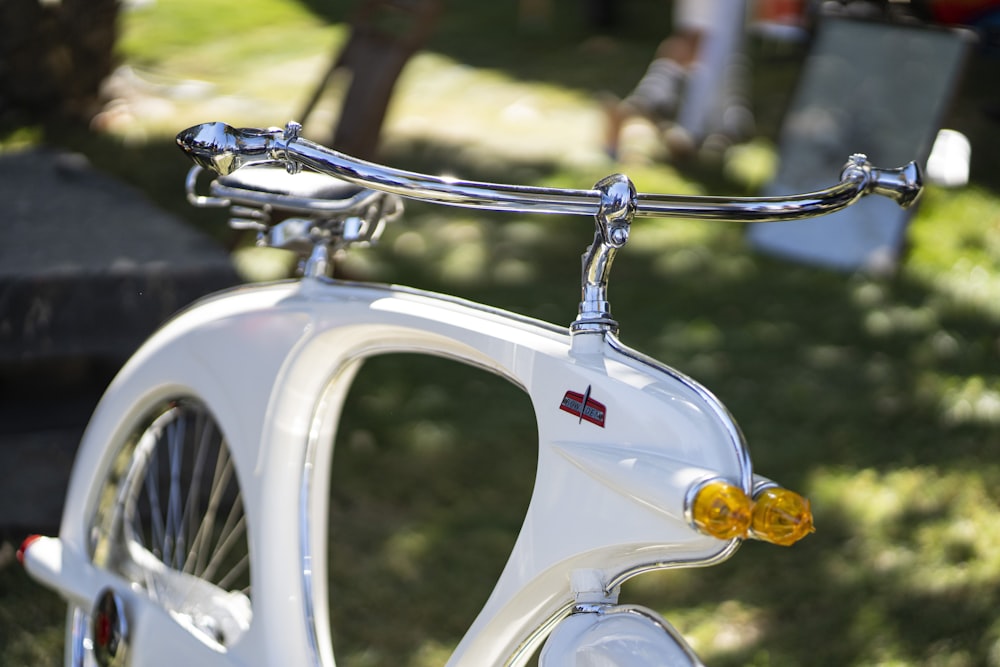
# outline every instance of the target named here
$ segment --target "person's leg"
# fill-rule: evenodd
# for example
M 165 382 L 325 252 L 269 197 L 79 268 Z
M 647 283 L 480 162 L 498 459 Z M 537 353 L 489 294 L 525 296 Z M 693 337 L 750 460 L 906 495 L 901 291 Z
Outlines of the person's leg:
M 740 100 L 744 74 L 740 69 L 742 44 L 746 15 L 746 0 L 717 0 L 701 5 L 712 28 L 705 32 L 699 50 L 691 67 L 683 101 L 676 115 L 677 129 L 688 133 L 692 145 L 699 145 L 709 134 L 719 134 L 736 138 L 748 131 L 747 124 L 752 125 L 739 111 L 749 113 L 746 100 Z
M 674 4 L 673 33 L 661 42 L 652 61 L 641 79 L 629 95 L 619 102 L 608 106 L 605 143 L 606 151 L 613 157 L 617 155 L 620 133 L 626 121 L 635 116 L 643 116 L 656 123 L 673 119 L 676 115 L 689 71 L 698 59 L 704 38 L 711 28 L 718 0 L 676 0 Z

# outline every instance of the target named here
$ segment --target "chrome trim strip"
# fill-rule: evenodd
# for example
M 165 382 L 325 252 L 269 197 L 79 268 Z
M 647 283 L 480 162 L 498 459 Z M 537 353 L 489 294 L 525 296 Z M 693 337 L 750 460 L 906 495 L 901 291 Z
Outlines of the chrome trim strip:
M 338 381 L 343 381 L 346 373 L 348 384 L 352 383 L 356 362 L 360 359 L 349 359 L 337 368 L 327 383 L 312 410 L 312 417 L 302 465 L 299 501 L 299 532 L 300 536 L 299 553 L 301 565 L 302 599 L 306 631 L 312 665 L 322 667 L 324 663 L 316 620 L 313 580 L 312 550 L 313 546 L 311 519 L 314 515 L 312 501 L 317 456 L 322 445 L 321 436 L 324 432 L 324 420 L 328 417 L 330 408 L 337 412 L 337 421 L 333 426 L 335 435 L 339 422 L 339 411 L 341 406 L 330 405 L 328 400 L 332 390 L 338 386 Z M 324 599 L 320 604 L 328 604 Z M 328 445 L 333 448 L 332 440 Z M 328 470 L 322 474 L 329 474 Z
M 316 667 L 322 667 L 322 663 L 315 614 L 315 606 L 313 598 L 313 587 L 311 526 L 309 524 L 311 513 L 312 474 L 315 468 L 314 462 L 317 446 L 314 421 L 307 444 L 301 479 L 299 504 L 300 540 L 299 544 L 303 592 L 302 600 L 306 632 L 311 662 Z
M 632 349 L 623 344 L 615 335 L 605 334 L 605 341 L 612 349 L 626 357 L 664 373 L 680 382 L 696 393 L 713 411 L 721 423 L 725 425 L 729 439 L 739 462 L 741 476 L 740 485 L 748 495 L 751 491 L 753 480 L 752 465 L 745 437 L 729 411 L 715 395 L 700 383 L 678 371 Z
M 612 590 L 620 586 L 633 577 L 649 572 L 684 568 L 705 567 L 713 566 L 724 562 L 730 558 L 742 543 L 741 539 L 735 538 L 724 544 L 720 550 L 714 555 L 704 559 L 676 560 L 665 562 L 655 562 L 642 565 L 621 572 L 610 578 L 607 586 L 608 590 Z
M 85 667 L 85 661 L 89 640 L 87 629 L 89 625 L 89 616 L 81 607 L 73 607 L 69 613 L 71 617 L 70 631 L 67 640 L 66 652 L 70 667 Z
M 681 383 L 693 391 L 706 403 L 726 429 L 740 468 L 740 485 L 749 495 L 752 487 L 752 464 L 744 436 L 732 416 L 719 399 L 700 383 L 672 368 L 663 364 L 624 345 L 615 335 L 608 333 L 604 337 L 607 344 L 617 353 L 669 376 Z M 632 578 L 642 573 L 657 570 L 685 567 L 707 567 L 723 562 L 733 555 L 742 542 L 739 538 L 735 538 L 722 545 L 718 552 L 708 558 L 650 563 L 626 570 L 611 576 L 607 585 L 607 590 L 612 590 Z
M 535 653 L 540 645 L 548 636 L 559 622 L 573 613 L 576 602 L 569 602 L 536 628 L 533 632 L 528 635 L 503 664 L 506 667 L 522 667 Z

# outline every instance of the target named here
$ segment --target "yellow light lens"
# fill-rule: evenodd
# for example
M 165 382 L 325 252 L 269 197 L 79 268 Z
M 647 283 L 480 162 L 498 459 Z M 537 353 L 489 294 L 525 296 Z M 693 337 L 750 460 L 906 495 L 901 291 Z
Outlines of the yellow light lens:
M 789 546 L 815 531 L 809 499 L 787 489 L 775 487 L 766 489 L 757 495 L 754 500 L 751 529 L 753 537 L 782 546 Z
M 746 536 L 750 527 L 752 511 L 752 501 L 739 487 L 720 480 L 707 483 L 697 492 L 691 508 L 691 517 L 693 525 L 701 532 L 720 539 L 729 539 Z

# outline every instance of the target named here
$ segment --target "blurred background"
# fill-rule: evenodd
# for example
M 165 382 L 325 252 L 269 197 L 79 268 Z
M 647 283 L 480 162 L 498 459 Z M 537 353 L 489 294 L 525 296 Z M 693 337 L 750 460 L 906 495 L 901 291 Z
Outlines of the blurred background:
M 636 87 L 665 37 L 677 31 L 670 3 L 654 0 L 520 0 L 516 2 L 323 2 L 305 0 L 0 0 L 0 175 L 6 239 L 0 250 L 0 574 L 0 665 L 60 665 L 65 615 L 62 600 L 27 579 L 13 555 L 25 534 L 56 531 L 66 475 L 87 415 L 119 365 L 156 324 L 193 299 L 225 285 L 285 277 L 295 260 L 229 231 L 222 211 L 194 210 L 183 198 L 187 162 L 172 140 L 177 131 L 206 120 L 262 128 L 305 117 L 305 136 L 393 166 L 478 180 L 586 188 L 611 172 L 626 171 L 641 192 L 754 195 L 772 190 L 789 145 L 787 121 L 805 89 L 827 82 L 807 66 L 828 20 L 860 21 L 876 30 L 966 30 L 968 46 L 955 68 L 912 90 L 909 106 L 932 110 L 912 153 L 925 161 L 938 128 L 959 131 L 972 150 L 930 185 L 887 262 L 850 268 L 772 256 L 753 245 L 742 225 L 684 220 L 639 220 L 615 267 L 610 294 L 625 342 L 706 383 L 730 409 L 746 435 L 758 471 L 811 498 L 818 532 L 791 549 L 749 542 L 723 566 L 642 576 L 625 586 L 622 601 L 649 605 L 667 616 L 710 665 L 1000 665 L 1000 229 L 1000 61 L 993 2 L 768 2 L 751 8 L 741 28 L 739 104 L 752 114 L 752 125 L 678 141 L 676 118 L 631 118 L 609 151 L 608 111 Z M 534 468 L 534 424 L 527 398 L 500 379 L 441 360 L 396 357 L 371 360 L 358 378 L 338 440 L 331 510 L 332 605 L 338 665 L 442 665 L 485 600 L 513 542 L 530 495 Z M 353 251 L 338 264 L 338 274 L 446 292 L 557 323 L 573 321 L 579 296 L 579 258 L 594 233 L 587 221 L 462 211 L 413 204 L 377 247 Z M 870 136 L 904 130 L 905 119 L 892 117 Z M 867 120 L 878 110 L 845 106 L 838 114 Z M 836 144 L 838 159 L 877 148 Z M 848 102 L 870 82 L 846 81 Z M 812 139 L 836 136 L 814 126 Z

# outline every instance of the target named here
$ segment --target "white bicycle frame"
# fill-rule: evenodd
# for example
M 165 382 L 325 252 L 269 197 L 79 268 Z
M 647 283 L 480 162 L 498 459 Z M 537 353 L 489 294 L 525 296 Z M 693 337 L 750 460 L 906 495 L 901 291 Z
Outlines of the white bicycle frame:
M 404 288 L 336 282 L 315 274 L 301 280 L 235 289 L 203 300 L 166 324 L 134 355 L 109 387 L 83 437 L 69 488 L 59 538 L 38 538 L 24 549 L 24 564 L 33 576 L 61 593 L 75 609 L 68 642 L 79 648 L 96 605 L 111 591 L 128 641 L 128 665 L 334 665 L 327 605 L 327 515 L 334 440 L 343 402 L 362 361 L 371 356 L 399 352 L 439 355 L 490 371 L 521 387 L 529 397 L 537 419 L 538 459 L 533 495 L 513 551 L 488 601 L 447 664 L 451 666 L 523 665 L 558 625 L 542 663 L 563 664 L 586 642 L 625 637 L 646 647 L 656 664 L 700 664 L 667 623 L 648 610 L 617 605 L 617 588 L 630 577 L 654 569 L 715 564 L 732 555 L 741 540 L 712 538 L 692 528 L 691 499 L 706 483 L 722 479 L 752 495 L 756 479 L 739 429 L 719 401 L 700 384 L 620 343 L 611 325 L 604 291 L 610 259 L 605 242 L 585 267 L 584 304 L 572 331 L 466 301 Z M 252 613 L 245 615 L 236 640 L 223 648 L 205 640 L 127 579 L 93 564 L 91 521 L 103 499 L 101 481 L 111 477 L 121 448 L 139 419 L 157 404 L 190 397 L 208 405 L 228 443 L 242 492 L 251 559 Z M 601 648 L 619 664 L 645 665 L 640 652 Z M 896 189 L 900 174 L 871 179 L 860 190 Z M 597 214 L 612 225 L 595 238 L 615 240 L 615 215 Z M 601 192 L 601 211 L 618 191 L 618 180 Z M 296 138 L 285 132 L 282 160 Z M 331 173 L 331 166 L 312 164 L 296 152 L 296 159 Z M 451 196 L 464 185 L 449 182 Z M 69 664 L 88 664 L 71 654 Z M 275 159 L 270 147 L 262 159 Z

